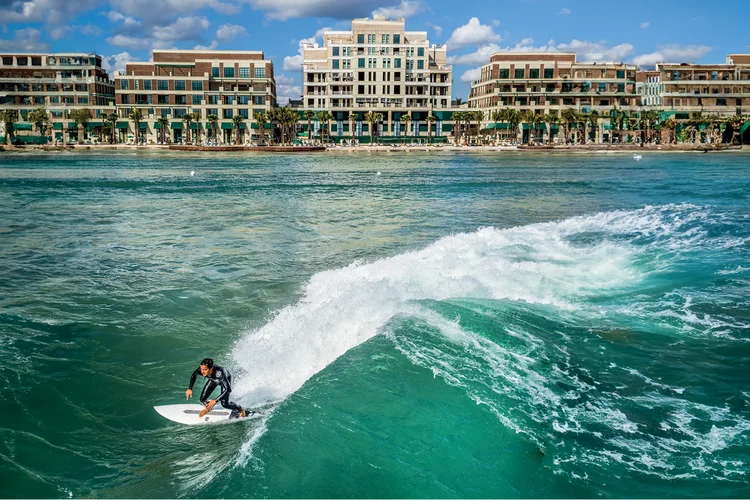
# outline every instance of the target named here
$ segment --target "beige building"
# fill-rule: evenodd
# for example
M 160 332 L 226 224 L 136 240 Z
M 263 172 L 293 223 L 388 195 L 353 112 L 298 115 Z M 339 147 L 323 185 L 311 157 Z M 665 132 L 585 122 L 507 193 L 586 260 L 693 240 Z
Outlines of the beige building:
M 381 137 L 424 136 L 430 135 L 444 137 L 453 129 L 442 121 L 450 119 L 452 68 L 446 64 L 446 47 L 429 43 L 426 31 L 406 31 L 404 20 L 377 19 L 354 19 L 351 31 L 328 31 L 324 33 L 323 47 L 309 45 L 303 49 L 303 109 L 329 112 L 333 118 L 329 132 L 332 137 L 366 137 L 370 133 L 365 116 L 368 112 L 379 113 L 384 117 L 373 134 Z M 407 131 L 402 129 L 401 116 L 411 116 Z M 433 116 L 436 121 L 432 125 L 432 132 L 428 131 L 427 116 Z M 315 123 L 316 134 L 321 124 Z
M 27 121 L 28 113 L 36 108 L 45 108 L 50 116 L 51 130 L 47 130 L 47 134 L 61 140 L 70 138 L 77 141 L 78 129 L 76 123 L 70 120 L 69 113 L 75 109 L 89 109 L 92 119 L 102 112 L 110 113 L 114 111 L 114 86 L 102 64 L 101 56 L 89 53 L 24 53 L 0 54 L 0 109 L 9 109 L 18 111 L 19 121 L 13 126 L 17 134 L 24 140 L 40 139 L 36 142 L 45 142 L 39 131 L 35 130 L 32 124 Z
M 259 139 L 258 126 L 254 116 L 261 112 L 266 113 L 276 105 L 276 88 L 272 61 L 266 59 L 261 51 L 153 50 L 153 62 L 129 62 L 125 74 L 116 75 L 115 88 L 118 113 L 121 119 L 117 124 L 120 142 L 135 138 L 134 121 L 127 119 L 133 109 L 140 109 L 144 119 L 139 124 L 141 131 L 139 135 L 149 141 L 158 142 L 162 136 L 159 118 L 167 118 L 169 130 L 163 132 L 168 142 L 181 142 L 187 135 L 183 118 L 188 113 L 199 113 L 200 119 L 190 122 L 192 142 L 216 134 L 218 139 L 227 142 L 234 142 L 233 118 L 239 114 L 245 121 L 240 125 L 242 140 Z M 215 131 L 208 125 L 207 116 L 212 114 L 219 116 Z
M 733 54 L 727 56 L 725 64 L 694 64 L 680 63 L 662 64 L 657 67 L 664 88 L 662 109 L 680 115 L 695 113 L 725 117 L 750 114 L 750 54 Z

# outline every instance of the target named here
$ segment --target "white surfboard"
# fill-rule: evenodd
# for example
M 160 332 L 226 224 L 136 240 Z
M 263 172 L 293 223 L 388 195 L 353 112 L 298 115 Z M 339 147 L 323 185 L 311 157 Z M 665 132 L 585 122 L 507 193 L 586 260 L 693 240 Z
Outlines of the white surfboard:
M 248 417 L 231 419 L 230 418 L 231 411 L 223 408 L 218 404 L 214 409 L 202 417 L 198 416 L 204 408 L 202 404 L 175 404 L 171 405 L 154 406 L 154 409 L 162 416 L 172 421 L 187 425 L 203 425 L 224 422 L 237 422 L 262 416 L 259 412 L 253 413 L 248 410 Z

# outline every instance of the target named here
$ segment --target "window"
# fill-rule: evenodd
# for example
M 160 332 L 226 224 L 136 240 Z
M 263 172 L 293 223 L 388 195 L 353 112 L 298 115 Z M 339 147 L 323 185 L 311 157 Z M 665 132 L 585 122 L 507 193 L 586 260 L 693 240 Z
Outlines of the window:
M 257 105 L 265 105 L 265 101 L 266 97 L 264 96 L 254 96 L 254 104 Z
M 500 69 L 499 72 L 499 79 L 509 79 L 510 71 L 509 69 Z
M 168 81 L 166 80 L 158 80 L 157 82 L 157 86 L 158 90 L 169 90 L 168 83 Z
M 400 44 L 400 34 L 394 34 L 393 37 L 393 43 L 396 44 Z
M 60 102 L 59 97 L 60 96 L 51 96 L 50 99 L 50 103 L 55 103 L 55 104 Z
M 625 71 L 623 70 L 617 70 L 616 75 L 617 78 L 620 79 L 624 79 L 625 77 Z
M 220 68 L 218 67 L 212 67 L 212 77 L 218 78 L 220 75 Z
M 396 95 L 400 95 L 401 93 L 401 86 L 399 85 L 394 85 L 394 94 Z
M 419 47 L 417 51 L 418 58 L 419 57 L 424 57 L 424 49 L 423 47 Z
M 334 57 L 338 57 L 340 52 L 339 47 L 333 47 L 332 50 L 332 56 Z
M 529 78 L 532 79 L 538 79 L 540 74 L 540 70 L 537 68 L 533 69 L 530 69 L 529 72 Z
M 364 44 L 364 34 L 358 34 L 357 37 L 357 43 L 360 44 Z
M 377 59 L 375 58 L 368 58 L 368 68 L 376 68 L 377 66 Z
M 525 76 L 525 70 L 523 69 L 515 69 L 514 74 L 514 78 L 518 79 L 520 78 L 524 78 Z
M 80 97 L 79 95 L 78 100 L 78 104 L 88 104 L 89 102 L 89 101 L 88 97 Z
M 178 91 L 182 91 L 186 90 L 186 84 L 185 80 L 175 80 L 174 83 L 174 90 Z
M 619 85 L 618 83 L 618 92 L 625 92 L 625 85 L 624 83 L 620 83 Z
M 240 109 L 239 111 L 239 115 L 243 117 L 244 119 L 248 119 L 249 117 L 249 110 L 247 109 Z
M 150 80 L 144 80 L 144 86 L 143 84 L 144 90 L 152 90 L 152 81 Z
M 224 67 L 224 77 L 227 78 L 234 78 L 235 73 L 234 71 L 234 67 Z
M 202 96 L 198 94 L 193 94 L 192 97 L 192 104 L 195 105 L 200 105 L 202 100 Z
M 186 114 L 186 109 L 182 108 L 178 109 L 174 109 L 173 112 L 174 117 L 179 118 L 180 118 Z
M 157 103 L 160 104 L 164 105 L 165 104 L 169 104 L 169 96 L 165 95 L 158 95 L 157 98 Z
M 239 77 L 242 78 L 250 78 L 250 68 L 248 67 L 240 67 L 239 70 Z
M 229 96 L 225 96 L 225 104 L 228 105 L 234 105 L 235 103 L 235 96 L 227 95 Z
M 376 38 L 375 34 L 368 34 L 368 44 L 375 44 L 376 42 Z
M 340 64 L 338 59 L 332 61 L 332 69 L 340 69 Z
M 88 84 L 75 84 L 75 91 L 78 92 L 85 92 L 88 90 L 87 85 Z M 136 82 L 137 85 L 137 79 L 135 82 Z M 136 84 L 136 88 L 137 90 L 137 86 Z
M 130 104 L 130 95 L 126 94 L 123 94 L 122 97 L 122 104 Z M 65 100 L 66 103 L 73 103 L 72 102 L 72 98 L 71 98 L 70 102 L 67 100 L 70 99 L 66 97 Z
M 552 68 L 545 68 L 544 71 L 544 77 L 545 79 L 549 79 L 554 78 L 554 69 Z
M 218 115 L 218 109 L 216 108 L 210 108 L 207 110 L 207 114 L 211 114 L 219 116 Z
M 365 58 L 359 58 L 358 61 L 358 68 L 365 68 Z
M 350 59 L 346 59 L 342 61 L 342 69 L 351 69 L 351 61 Z
M 417 60 L 417 69 L 424 69 L 424 61 L 422 60 Z
M 414 47 L 407 47 L 406 50 L 406 56 L 409 57 L 414 57 Z
M 209 94 L 208 99 L 209 104 L 216 105 L 219 103 L 219 96 L 217 95 L 210 95 Z
M 600 106 L 609 106 L 610 104 L 609 99 L 601 99 L 599 103 Z
M 185 105 L 187 103 L 186 100 L 186 96 L 184 95 L 178 95 L 176 96 L 175 97 L 175 104 L 181 105 Z
M 223 118 L 227 119 L 227 118 L 231 119 L 233 116 L 233 110 L 229 109 L 224 109 L 223 112 Z
M 191 87 L 193 91 L 202 91 L 203 89 L 203 82 L 198 80 L 193 80 L 191 84 Z
M 264 67 L 255 67 L 254 72 L 255 79 L 256 78 L 266 78 L 266 68 Z
M 129 88 L 129 82 L 130 81 L 122 79 L 124 80 L 121 80 L 121 89 L 124 90 L 128 90 Z
M 244 95 L 238 97 L 238 104 L 243 105 L 248 105 L 250 102 L 250 96 Z
M 391 60 L 390 58 L 386 58 L 383 62 L 383 67 L 387 69 L 390 69 L 391 67 Z
M 394 58 L 394 68 L 401 68 L 401 60 L 400 58 L 396 58 L 395 60 Z
M 722 98 L 717 98 L 716 101 L 716 106 L 726 106 L 727 104 L 727 103 L 726 99 Z

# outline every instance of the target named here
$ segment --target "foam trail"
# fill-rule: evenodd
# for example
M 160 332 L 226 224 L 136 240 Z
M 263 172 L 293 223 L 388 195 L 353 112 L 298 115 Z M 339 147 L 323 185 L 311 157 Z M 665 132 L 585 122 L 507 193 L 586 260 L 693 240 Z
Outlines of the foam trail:
M 466 297 L 519 300 L 553 305 L 562 308 L 575 308 L 579 298 L 601 294 L 602 290 L 629 285 L 641 278 L 631 264 L 636 249 L 624 243 L 613 244 L 604 239 L 585 245 L 571 245 L 566 236 L 594 229 L 605 233 L 616 222 L 630 230 L 641 228 L 670 232 L 672 228 L 658 221 L 660 211 L 641 213 L 606 214 L 508 229 L 484 228 L 472 233 L 445 237 L 424 249 L 365 264 L 353 264 L 344 268 L 322 272 L 312 276 L 299 303 L 280 310 L 273 320 L 258 330 L 246 332 L 233 350 L 233 367 L 253 374 L 239 377 L 234 391 L 243 401 L 281 400 L 298 389 L 310 378 L 347 351 L 374 336 L 394 316 L 414 310 L 414 301 Z

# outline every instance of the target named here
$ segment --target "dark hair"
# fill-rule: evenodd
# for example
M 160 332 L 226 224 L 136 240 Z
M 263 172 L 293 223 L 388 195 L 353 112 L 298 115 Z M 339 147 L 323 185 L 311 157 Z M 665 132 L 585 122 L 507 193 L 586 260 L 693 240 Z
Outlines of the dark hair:
M 213 368 L 214 363 L 212 359 L 210 358 L 206 358 L 202 360 L 200 364 L 202 366 L 206 366 L 210 369 Z

